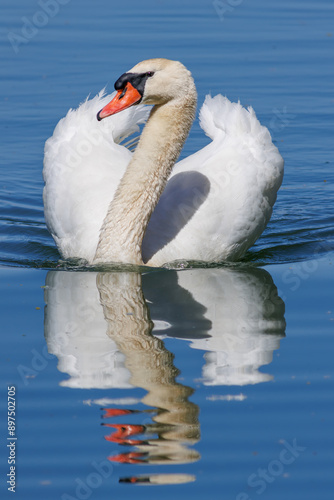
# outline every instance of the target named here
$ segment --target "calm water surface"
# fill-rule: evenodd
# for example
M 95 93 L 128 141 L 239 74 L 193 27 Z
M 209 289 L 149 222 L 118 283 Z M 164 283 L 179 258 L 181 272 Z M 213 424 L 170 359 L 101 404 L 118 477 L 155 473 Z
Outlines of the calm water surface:
M 334 314 L 333 293 L 334 215 L 333 210 L 334 4 L 330 1 L 243 0 L 239 1 L 128 1 L 126 5 L 107 2 L 17 0 L 1 7 L 1 107 L 2 167 L 0 177 L 0 291 L 2 311 L 1 360 L 1 499 L 9 496 L 8 471 L 7 386 L 15 386 L 17 438 L 15 442 L 16 498 L 21 500 L 41 498 L 49 500 L 189 497 L 200 499 L 209 496 L 231 500 L 270 499 L 332 499 L 334 482 L 333 383 Z M 207 93 L 220 93 L 254 107 L 261 122 L 268 127 L 285 160 L 286 173 L 269 227 L 241 263 L 231 266 L 166 270 L 92 272 L 61 261 L 44 223 L 42 201 L 42 167 L 44 142 L 67 111 L 106 85 L 111 89 L 116 78 L 137 62 L 152 56 L 179 59 L 193 72 L 201 103 Z M 209 142 L 196 121 L 182 155 L 189 155 Z

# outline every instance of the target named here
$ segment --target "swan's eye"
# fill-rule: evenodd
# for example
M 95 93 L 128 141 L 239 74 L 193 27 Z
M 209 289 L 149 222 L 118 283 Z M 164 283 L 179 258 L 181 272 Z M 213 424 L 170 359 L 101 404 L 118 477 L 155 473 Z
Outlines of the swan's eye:
M 150 71 L 148 72 L 146 72 L 146 76 L 148 77 L 152 77 L 154 74 L 154 72 Z

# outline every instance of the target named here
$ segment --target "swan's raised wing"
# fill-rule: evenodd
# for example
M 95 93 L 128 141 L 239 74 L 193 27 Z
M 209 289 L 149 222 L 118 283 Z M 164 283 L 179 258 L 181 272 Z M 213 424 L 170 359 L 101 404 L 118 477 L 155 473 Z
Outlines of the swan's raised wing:
M 208 95 L 200 112 L 200 126 L 213 141 L 201 150 L 178 163 L 153 214 L 147 230 L 143 245 L 143 259 L 155 266 L 179 258 L 181 251 L 183 259 L 208 261 L 233 260 L 240 258 L 262 233 L 270 218 L 283 175 L 283 160 L 271 139 L 269 131 L 259 123 L 252 108 L 245 109 L 238 103 L 232 103 L 225 97 L 219 95 L 213 98 Z
M 70 111 L 57 125 L 52 136 L 46 141 L 43 173 L 45 186 L 43 194 L 46 224 L 64 258 L 77 256 L 91 261 L 96 251 L 100 228 L 117 186 L 131 157 L 131 151 L 121 143 L 132 134 L 139 131 L 139 124 L 146 121 L 150 109 L 139 105 L 101 122 L 97 121 L 96 114 L 113 96 L 104 96 L 104 91 L 90 100 L 86 100 L 78 109 Z

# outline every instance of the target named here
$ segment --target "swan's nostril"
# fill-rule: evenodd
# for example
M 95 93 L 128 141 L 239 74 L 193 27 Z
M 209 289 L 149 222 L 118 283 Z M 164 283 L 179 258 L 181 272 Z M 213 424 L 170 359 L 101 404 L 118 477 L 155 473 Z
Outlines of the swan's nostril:
M 127 88 L 125 87 L 120 95 L 119 94 L 118 100 L 122 99 L 124 96 L 127 90 Z

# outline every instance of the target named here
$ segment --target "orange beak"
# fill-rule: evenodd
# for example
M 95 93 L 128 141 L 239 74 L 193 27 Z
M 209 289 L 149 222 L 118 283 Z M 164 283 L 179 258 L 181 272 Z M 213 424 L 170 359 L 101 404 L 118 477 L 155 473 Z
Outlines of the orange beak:
M 130 107 L 135 104 L 142 99 L 142 95 L 128 82 L 124 89 L 118 91 L 115 97 L 103 108 L 98 112 L 97 117 L 99 121 L 106 117 L 110 116 Z

